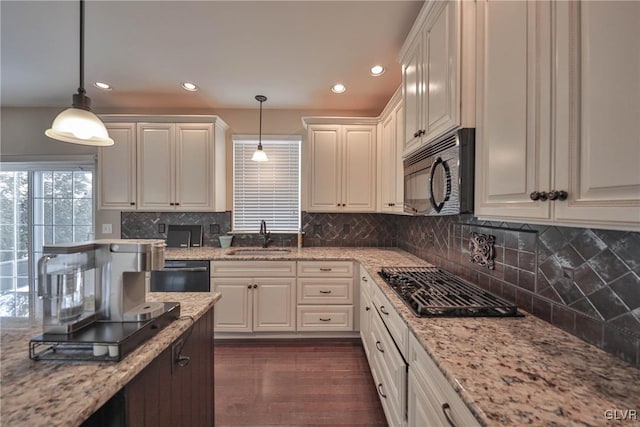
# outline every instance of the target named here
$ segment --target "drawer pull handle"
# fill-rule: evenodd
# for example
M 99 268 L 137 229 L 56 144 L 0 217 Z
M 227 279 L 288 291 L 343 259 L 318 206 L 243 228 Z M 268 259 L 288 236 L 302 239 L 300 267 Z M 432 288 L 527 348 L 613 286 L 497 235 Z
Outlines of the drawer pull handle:
M 385 312 L 385 308 L 384 306 L 380 306 L 380 310 L 383 314 L 388 315 L 390 314 L 386 311 Z
M 333 270 L 330 268 L 322 267 L 321 266 L 320 271 L 327 272 L 329 272 Z
M 456 427 L 453 421 L 450 417 L 449 413 L 451 410 L 451 408 L 449 404 L 447 403 L 443 403 L 442 406 L 442 411 L 450 426 L 452 427 Z
M 380 344 L 382 343 L 380 341 L 376 341 L 375 345 L 378 351 L 384 353 L 384 349 L 382 348 Z
M 326 291 L 322 290 L 318 291 L 322 294 L 331 294 L 332 291 L 330 290 Z
M 368 278 L 367 280 L 366 276 L 362 276 L 362 281 L 367 282 L 368 282 Z
M 327 322 L 331 321 L 331 318 L 319 318 L 320 321 Z
M 383 393 L 382 388 L 383 384 L 381 383 L 379 383 L 377 387 L 379 395 L 383 398 L 385 399 L 388 397 Z

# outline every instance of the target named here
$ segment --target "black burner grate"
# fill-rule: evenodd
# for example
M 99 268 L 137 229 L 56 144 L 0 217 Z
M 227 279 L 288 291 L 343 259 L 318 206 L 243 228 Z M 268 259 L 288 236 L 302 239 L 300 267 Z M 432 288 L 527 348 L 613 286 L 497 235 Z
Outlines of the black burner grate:
M 416 315 L 422 317 L 442 316 L 455 317 L 467 317 L 488 316 L 493 317 L 518 316 L 517 306 L 489 292 L 463 280 L 449 272 L 435 267 L 385 267 L 379 273 L 380 275 Z

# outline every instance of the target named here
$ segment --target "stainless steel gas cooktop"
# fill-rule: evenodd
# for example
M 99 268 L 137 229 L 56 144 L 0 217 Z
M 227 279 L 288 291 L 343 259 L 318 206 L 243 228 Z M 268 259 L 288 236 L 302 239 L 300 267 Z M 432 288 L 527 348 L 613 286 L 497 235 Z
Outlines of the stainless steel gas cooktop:
M 467 282 L 447 271 L 434 267 L 385 267 L 378 273 L 412 311 L 417 317 L 476 317 L 483 316 L 496 317 L 521 316 L 517 310 L 517 306 L 487 291 Z

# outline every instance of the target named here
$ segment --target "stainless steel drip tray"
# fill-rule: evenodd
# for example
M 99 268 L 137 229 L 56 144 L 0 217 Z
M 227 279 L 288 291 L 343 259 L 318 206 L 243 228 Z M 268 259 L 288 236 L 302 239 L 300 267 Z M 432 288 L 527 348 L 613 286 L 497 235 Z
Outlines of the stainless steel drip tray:
M 383 267 L 379 274 L 389 286 L 411 310 L 417 317 L 505 317 L 524 316 L 517 311 L 517 306 L 494 294 L 464 280 L 445 270 L 435 267 L 420 267 Z
M 140 345 L 152 337 L 175 320 L 180 317 L 180 304 L 176 302 L 164 302 L 165 311 L 157 317 L 146 321 L 134 322 L 120 322 L 96 321 L 77 331 L 69 334 L 43 334 L 33 337 L 29 344 L 29 357 L 33 360 L 95 361 L 119 361 Z M 93 346 L 97 346 L 100 351 L 95 354 Z

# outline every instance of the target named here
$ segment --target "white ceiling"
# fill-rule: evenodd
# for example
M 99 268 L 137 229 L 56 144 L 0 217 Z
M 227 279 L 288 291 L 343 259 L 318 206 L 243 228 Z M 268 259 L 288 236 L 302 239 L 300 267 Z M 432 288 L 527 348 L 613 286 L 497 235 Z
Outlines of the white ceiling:
M 397 55 L 424 1 L 90 1 L 85 4 L 85 86 L 95 111 L 166 107 L 182 109 L 257 108 L 256 94 L 269 97 L 263 108 L 361 111 L 382 109 L 402 81 Z M 79 84 L 79 1 L 13 1 L 1 0 L 0 4 L 1 24 L 1 106 L 68 106 Z M 384 65 L 388 70 L 381 77 L 371 77 L 367 71 L 374 64 Z M 196 94 L 179 89 L 181 81 L 192 81 L 201 88 Z M 91 85 L 95 81 L 109 82 L 115 89 L 104 93 Z M 348 91 L 338 95 L 331 93 L 330 88 L 336 81 L 345 84 Z

